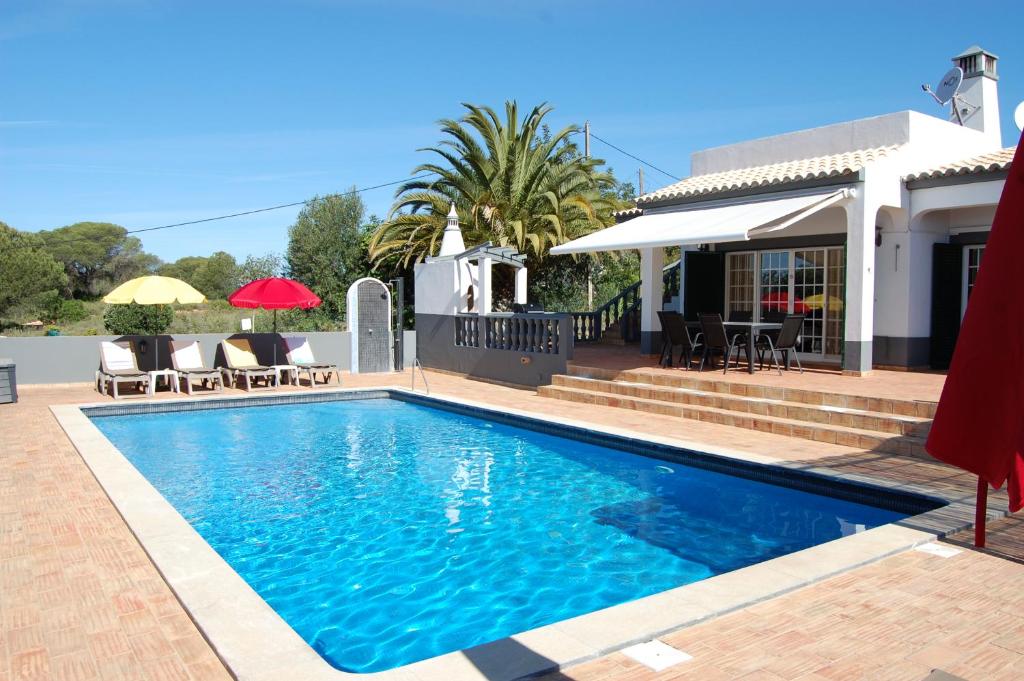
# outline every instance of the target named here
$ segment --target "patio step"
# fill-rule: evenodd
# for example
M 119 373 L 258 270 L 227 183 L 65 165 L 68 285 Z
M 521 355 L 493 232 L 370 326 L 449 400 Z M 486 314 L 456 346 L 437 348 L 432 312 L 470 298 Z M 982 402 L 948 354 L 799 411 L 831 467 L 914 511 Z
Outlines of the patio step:
M 934 418 L 936 403 L 930 401 L 874 397 L 779 386 L 757 385 L 741 382 L 721 380 L 720 373 L 711 372 L 681 371 L 667 372 L 638 369 L 620 370 L 569 364 L 568 375 L 610 381 L 623 381 L 678 388 L 686 388 L 702 391 L 804 404 L 847 408 L 856 410 L 918 417 L 928 419 Z
M 893 435 L 926 435 L 931 421 L 927 418 L 820 404 L 812 404 L 710 391 L 704 386 L 697 388 L 668 386 L 622 380 L 609 381 L 575 376 L 557 375 L 552 377 L 554 385 L 626 396 L 713 408 L 759 416 L 770 416 L 819 425 L 833 425 Z
M 643 412 L 674 416 L 788 436 L 870 450 L 925 458 L 924 438 L 918 435 L 902 435 L 853 427 L 761 414 L 650 397 L 632 396 L 609 391 L 608 381 L 593 381 L 588 389 L 555 383 L 537 388 L 540 396 L 581 403 L 625 408 Z

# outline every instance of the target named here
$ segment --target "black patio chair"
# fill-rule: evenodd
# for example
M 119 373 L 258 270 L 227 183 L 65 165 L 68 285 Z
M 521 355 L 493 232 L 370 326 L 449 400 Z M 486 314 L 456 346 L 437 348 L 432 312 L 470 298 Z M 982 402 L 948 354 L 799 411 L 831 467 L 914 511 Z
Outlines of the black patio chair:
M 784 318 L 781 328 L 775 337 L 766 333 L 758 335 L 755 341 L 760 365 L 763 369 L 765 352 L 770 353 L 771 359 L 780 375 L 782 375 L 782 366 L 779 361 L 778 352 L 782 353 L 785 366 L 788 371 L 791 356 L 796 359 L 801 374 L 803 370 L 797 352 L 797 348 L 806 314 L 790 314 Z
M 706 360 L 711 357 L 711 367 L 713 368 L 714 356 L 716 352 L 722 354 L 724 361 L 723 373 L 727 372 L 733 349 L 737 350 L 736 366 L 739 366 L 738 350 L 747 340 L 746 333 L 737 333 L 730 339 L 727 332 L 721 314 L 700 314 L 699 318 L 703 336 L 704 344 L 699 370 L 702 371 Z
M 659 366 L 672 366 L 672 355 L 675 347 L 682 347 L 678 361 L 682 363 L 685 357 L 685 366 L 687 370 L 691 369 L 694 353 L 697 348 L 701 346 L 702 333 L 698 333 L 692 340 L 683 317 L 680 313 L 671 311 L 657 311 L 663 334 L 663 341 L 661 355 L 659 362 Z

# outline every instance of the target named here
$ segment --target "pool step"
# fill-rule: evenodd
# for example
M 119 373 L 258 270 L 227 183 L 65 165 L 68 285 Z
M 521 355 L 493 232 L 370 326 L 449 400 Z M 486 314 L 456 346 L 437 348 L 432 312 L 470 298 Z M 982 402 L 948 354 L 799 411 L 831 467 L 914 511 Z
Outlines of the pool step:
M 896 414 L 930 419 L 934 417 L 936 404 L 930 401 L 872 397 L 798 388 L 764 385 L 754 385 L 742 382 L 721 380 L 721 374 L 716 372 L 678 371 L 674 372 L 652 371 L 642 369 L 618 370 L 569 364 L 567 375 L 611 381 L 622 381 L 680 388 L 686 388 L 732 395 L 768 399 L 786 402 L 839 407 L 886 414 Z
M 630 409 L 643 412 L 674 416 L 811 440 L 883 452 L 919 457 L 927 457 L 923 446 L 928 420 L 917 418 L 899 427 L 908 427 L 909 433 L 889 432 L 839 424 L 845 420 L 839 417 L 838 422 L 805 420 L 791 416 L 803 414 L 817 418 L 836 416 L 857 416 L 866 419 L 879 419 L 883 415 L 847 409 L 809 414 L 799 411 L 803 404 L 779 403 L 753 399 L 745 403 L 714 402 L 720 395 L 701 394 L 697 391 L 679 390 L 570 376 L 556 376 L 553 384 L 538 388 L 538 394 L 545 397 L 583 403 Z M 757 401 L 770 406 L 777 414 L 786 413 L 790 416 L 761 413 Z
M 703 388 L 677 387 L 622 380 L 610 381 L 575 376 L 555 375 L 552 383 L 558 386 L 611 393 L 612 394 L 720 409 L 762 416 L 770 416 L 817 424 L 834 425 L 897 435 L 926 435 L 930 420 L 926 418 L 827 405 L 788 401 L 759 397 L 754 397 L 709 391 Z

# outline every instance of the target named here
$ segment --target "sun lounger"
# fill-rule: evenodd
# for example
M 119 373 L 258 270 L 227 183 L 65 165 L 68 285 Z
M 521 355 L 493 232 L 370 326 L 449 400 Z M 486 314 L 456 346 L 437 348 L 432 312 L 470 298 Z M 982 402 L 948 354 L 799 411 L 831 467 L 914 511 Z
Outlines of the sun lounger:
M 140 391 L 137 397 L 146 396 L 150 382 L 150 375 L 138 368 L 134 345 L 131 341 L 100 341 L 100 355 L 101 367 L 98 373 L 97 382 L 101 392 L 106 393 L 107 384 L 111 385 L 111 393 L 114 399 L 125 396 L 119 394 L 118 387 L 119 383 L 133 383 Z
M 265 388 L 277 387 L 279 383 L 279 373 L 277 369 L 259 364 L 249 340 L 244 338 L 221 340 L 221 345 L 226 366 L 222 370 L 229 378 L 233 380 L 236 387 L 240 387 L 240 382 L 243 378 L 247 392 L 254 388 L 257 381 L 261 379 L 265 382 Z
M 187 394 L 193 394 L 193 381 L 199 380 L 204 388 L 208 387 L 222 392 L 224 383 L 222 373 L 218 370 L 205 367 L 200 350 L 200 341 L 184 341 L 170 340 L 172 366 L 179 376 L 179 380 L 184 382 L 184 387 Z
M 288 364 L 295 366 L 300 374 L 305 372 L 312 388 L 316 383 L 316 377 L 319 373 L 323 378 L 325 385 L 329 383 L 333 375 L 337 380 L 337 384 L 341 384 L 340 371 L 336 365 L 316 362 L 310 345 L 306 337 L 287 337 L 283 339 L 286 350 L 286 356 Z

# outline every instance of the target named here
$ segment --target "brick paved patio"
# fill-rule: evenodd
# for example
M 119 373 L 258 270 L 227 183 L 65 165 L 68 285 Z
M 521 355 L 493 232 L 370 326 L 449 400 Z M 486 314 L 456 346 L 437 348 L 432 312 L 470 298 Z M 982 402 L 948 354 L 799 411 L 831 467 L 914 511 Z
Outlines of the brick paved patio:
M 23 387 L 20 404 L 0 406 L 0 681 L 19 679 L 228 679 L 228 674 L 164 582 L 49 413 L 48 404 L 94 402 L 99 396 L 86 386 Z M 911 551 L 664 637 L 665 641 L 695 656 L 693 660 L 655 675 L 618 653 L 551 675 L 550 679 L 921 679 L 935 666 L 968 679 L 1017 679 L 1024 651 L 1024 521 L 1016 517 L 992 524 L 988 552 L 965 551 L 949 559 Z M 973 494 L 973 479 L 939 464 L 742 430 L 714 424 L 545 399 L 533 393 L 431 373 L 431 388 L 437 393 L 689 441 L 707 442 L 777 459 L 864 473 L 896 483 L 923 482 L 966 498 Z M 347 386 L 382 384 L 381 377 L 345 377 Z M 384 377 L 383 382 L 408 386 L 407 377 Z M 966 544 L 969 538 L 953 537 L 951 545 Z M 1005 505 L 1005 498 L 997 493 L 992 503 Z

